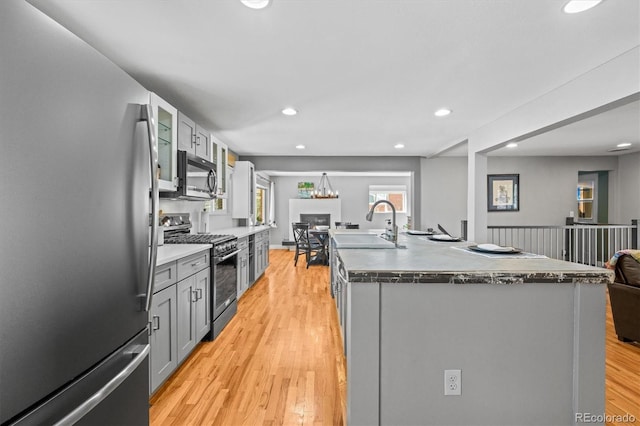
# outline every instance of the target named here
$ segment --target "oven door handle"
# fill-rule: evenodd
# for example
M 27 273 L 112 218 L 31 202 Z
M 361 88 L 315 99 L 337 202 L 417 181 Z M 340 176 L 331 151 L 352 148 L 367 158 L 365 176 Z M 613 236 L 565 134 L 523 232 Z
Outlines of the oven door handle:
M 233 252 L 224 256 L 225 257 L 215 257 L 215 262 L 218 263 L 226 260 L 238 254 L 242 250 L 237 250 Z

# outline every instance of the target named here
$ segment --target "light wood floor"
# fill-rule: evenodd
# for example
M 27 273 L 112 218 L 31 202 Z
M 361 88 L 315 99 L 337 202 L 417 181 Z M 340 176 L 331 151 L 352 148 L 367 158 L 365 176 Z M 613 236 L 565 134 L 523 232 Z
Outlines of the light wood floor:
M 346 379 L 342 346 L 336 310 L 329 292 L 329 267 L 313 265 L 306 269 L 304 257 L 299 258 L 297 267 L 293 267 L 293 253 L 286 250 L 270 250 L 270 266 L 261 279 L 240 298 L 238 306 L 238 313 L 215 341 L 200 344 L 185 363 L 151 399 L 150 419 L 152 425 L 270 425 L 274 424 L 323 425 L 343 425 L 346 395 Z
M 313 266 L 306 270 L 303 257 L 293 268 L 293 253 L 286 250 L 270 250 L 270 265 L 265 274 L 239 301 L 238 313 L 215 341 L 200 344 L 185 363 L 151 399 L 150 417 L 152 426 L 167 425 L 342 425 L 345 418 L 346 374 L 337 316 L 329 291 L 329 275 L 327 267 Z M 607 301 L 606 343 L 606 415 L 621 415 L 628 413 L 636 418 L 635 424 L 640 425 L 640 345 L 619 342 L 615 335 L 610 309 Z M 631 423 L 614 423 L 607 426 L 627 426 Z
M 605 354 L 606 359 L 605 376 L 605 410 L 607 415 L 614 417 L 628 414 L 635 417 L 635 422 L 606 422 L 607 426 L 619 426 L 640 425 L 640 343 L 623 343 L 618 340 L 615 332 L 608 294 L 607 295 L 606 331 Z

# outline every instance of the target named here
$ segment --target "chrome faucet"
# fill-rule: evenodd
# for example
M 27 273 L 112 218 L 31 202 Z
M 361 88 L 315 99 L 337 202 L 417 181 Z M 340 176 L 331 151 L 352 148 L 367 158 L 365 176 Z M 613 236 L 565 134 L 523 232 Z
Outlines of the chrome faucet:
M 372 206 L 369 212 L 367 213 L 366 218 L 367 221 L 372 221 L 374 211 L 377 205 L 382 203 L 386 203 L 391 207 L 392 211 L 392 231 L 391 240 L 394 244 L 396 248 L 400 248 L 397 242 L 398 238 L 398 229 L 396 225 L 396 211 L 395 207 L 392 203 L 387 200 L 377 200 Z

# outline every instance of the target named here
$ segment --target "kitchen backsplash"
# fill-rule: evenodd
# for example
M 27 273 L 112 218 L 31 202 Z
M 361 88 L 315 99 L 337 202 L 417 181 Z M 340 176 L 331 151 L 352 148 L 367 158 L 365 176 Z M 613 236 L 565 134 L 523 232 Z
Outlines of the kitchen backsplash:
M 161 212 L 168 213 L 190 213 L 192 224 L 192 233 L 203 232 L 214 233 L 218 230 L 239 226 L 237 220 L 232 219 L 230 214 L 226 214 L 204 212 L 205 202 L 191 201 L 160 200 L 159 204 Z

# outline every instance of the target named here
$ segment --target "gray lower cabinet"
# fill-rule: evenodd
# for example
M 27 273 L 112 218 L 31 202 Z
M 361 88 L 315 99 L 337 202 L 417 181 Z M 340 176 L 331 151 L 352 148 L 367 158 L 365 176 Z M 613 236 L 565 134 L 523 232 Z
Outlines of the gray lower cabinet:
M 262 238 L 262 234 L 256 234 L 255 247 L 255 274 L 256 280 L 261 276 L 264 270 L 264 261 L 263 252 L 264 248 Z
M 264 236 L 263 241 L 263 272 L 265 271 L 269 264 L 269 231 L 263 231 Z
M 197 341 L 201 341 L 210 330 L 211 325 L 210 316 L 211 318 L 210 297 L 209 292 L 211 287 L 210 282 L 210 271 L 208 268 L 199 272 L 195 275 L 196 293 L 196 298 L 194 316 L 194 325 L 196 332 L 196 337 Z
M 200 340 L 209 332 L 211 312 L 210 303 L 210 266 L 209 249 L 156 268 L 156 278 L 151 309 L 149 315 L 150 351 L 150 394 L 154 392 L 173 372 L 195 347 Z
M 177 359 L 176 330 L 176 316 L 177 310 L 175 284 L 154 294 L 152 306 L 150 312 L 150 334 L 149 339 L 151 351 L 150 356 L 150 393 L 154 392 L 171 374 L 177 367 L 178 363 Z
M 249 288 L 249 254 L 248 237 L 243 237 L 238 239 L 238 248 L 240 251 L 238 255 L 238 267 L 237 290 L 238 298 L 240 298 L 245 291 Z
M 269 263 L 269 230 L 256 233 L 255 238 L 255 275 L 256 279 L 262 275 L 266 269 Z
M 209 273 L 209 269 L 205 269 L 181 281 L 177 285 L 177 308 L 178 312 L 177 323 L 178 362 L 182 362 L 190 352 L 194 349 L 196 345 L 210 330 L 209 299 L 209 282 L 210 278 Z
M 196 345 L 196 334 L 194 322 L 195 313 L 196 285 L 195 275 L 180 281 L 177 285 L 177 305 L 178 309 L 177 324 L 177 346 L 178 362 L 183 361 Z

